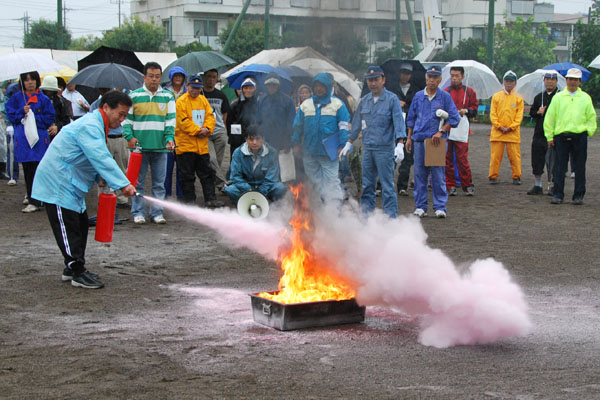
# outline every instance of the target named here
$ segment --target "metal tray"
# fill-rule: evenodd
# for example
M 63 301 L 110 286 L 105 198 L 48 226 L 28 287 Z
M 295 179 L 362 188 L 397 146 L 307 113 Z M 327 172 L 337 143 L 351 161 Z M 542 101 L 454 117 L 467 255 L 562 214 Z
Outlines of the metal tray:
M 355 299 L 343 300 L 338 301 L 336 300 L 301 303 L 285 304 L 258 296 L 258 293 L 250 294 L 254 321 L 260 324 L 284 331 L 314 327 L 319 327 L 342 324 L 359 323 L 364 321 L 366 308 L 358 305 Z M 274 291 L 269 294 L 276 294 L 278 291 Z

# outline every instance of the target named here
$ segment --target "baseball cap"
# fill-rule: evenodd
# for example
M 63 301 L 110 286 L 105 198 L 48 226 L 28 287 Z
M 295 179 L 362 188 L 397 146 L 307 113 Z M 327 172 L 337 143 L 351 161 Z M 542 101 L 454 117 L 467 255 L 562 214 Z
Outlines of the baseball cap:
M 426 74 L 430 76 L 441 76 L 442 72 L 441 68 L 439 66 L 433 65 L 427 69 Z
M 543 78 L 546 79 L 558 79 L 558 73 L 555 71 L 551 71 L 553 72 L 547 72 L 545 73 Z
M 188 84 L 193 87 L 198 88 L 202 88 L 203 86 L 203 81 L 200 75 L 190 75 L 188 79 Z
M 510 70 L 506 72 L 503 77 L 503 80 L 516 81 L 517 79 L 517 75 L 511 70 Z
M 379 76 L 384 76 L 384 72 L 381 67 L 373 65 L 368 67 L 364 77 L 367 79 L 371 78 L 375 78 Z
M 576 68 L 570 68 L 567 72 L 565 78 L 571 78 L 582 79 L 582 71 Z
M 413 72 L 413 66 L 409 63 L 402 63 L 399 68 L 401 72 Z

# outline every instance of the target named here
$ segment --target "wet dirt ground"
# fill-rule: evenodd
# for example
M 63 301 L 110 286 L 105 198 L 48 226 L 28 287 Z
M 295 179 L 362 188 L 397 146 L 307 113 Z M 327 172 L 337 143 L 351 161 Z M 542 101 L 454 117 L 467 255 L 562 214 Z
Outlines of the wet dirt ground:
M 13 188 L 0 181 L 0 348 L 0 397 L 7 399 L 61 398 L 70 399 L 276 399 L 386 399 L 600 399 L 600 265 L 597 241 L 600 231 L 600 145 L 595 137 L 589 143 L 587 195 L 583 207 L 569 204 L 574 182 L 568 178 L 565 205 L 550 205 L 550 197 L 525 195 L 533 183 L 530 164 L 531 128 L 522 130 L 523 186 L 512 185 L 508 160 L 504 160 L 498 185 L 487 184 L 489 126 L 476 125 L 469 152 L 477 195 L 450 197 L 446 221 L 429 217 L 421 220 L 429 236 L 428 245 L 444 250 L 458 265 L 491 256 L 502 262 L 525 291 L 534 327 L 530 335 L 483 346 L 459 346 L 447 349 L 430 348 L 417 343 L 417 322 L 386 308 L 368 307 L 366 321 L 361 324 L 285 332 L 278 331 L 253 323 L 248 293 L 276 289 L 280 273 L 277 266 L 248 251 L 225 247 L 214 232 L 166 212 L 167 225 L 135 225 L 130 221 L 115 227 L 114 241 L 109 245 L 93 241 L 93 228 L 88 243 L 88 268 L 99 273 L 107 287 L 100 290 L 79 290 L 61 282 L 62 261 L 44 213 L 22 214 L 23 181 Z M 414 206 L 412 196 L 399 198 L 400 213 L 410 213 Z M 95 214 L 95 198 L 89 195 L 89 214 Z M 130 217 L 128 210 L 118 210 L 120 217 Z

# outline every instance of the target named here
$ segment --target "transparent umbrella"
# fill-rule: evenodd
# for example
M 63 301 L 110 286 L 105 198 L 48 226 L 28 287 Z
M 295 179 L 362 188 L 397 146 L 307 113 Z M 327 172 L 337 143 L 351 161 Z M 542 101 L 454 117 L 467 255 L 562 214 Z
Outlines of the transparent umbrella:
M 516 91 L 523 99 L 528 104 L 532 104 L 536 95 L 544 91 L 545 90 L 544 79 L 544 75 L 548 73 L 557 74 L 558 80 L 557 86 L 561 91 L 566 85 L 566 79 L 555 70 L 539 69 L 523 76 L 517 80 Z
M 41 74 L 60 70 L 62 66 L 48 57 L 37 53 L 29 52 L 16 52 L 5 56 L 0 57 L 0 81 L 18 78 L 20 74 L 25 72 L 36 71 Z
M 442 80 L 441 87 L 446 89 L 450 84 L 450 70 L 452 66 L 463 67 L 465 71 L 465 77 L 463 81 L 464 85 L 472 88 L 476 93 L 478 99 L 487 99 L 493 96 L 497 92 L 502 90 L 502 86 L 493 71 L 486 65 L 473 60 L 455 60 L 445 66 L 442 70 Z

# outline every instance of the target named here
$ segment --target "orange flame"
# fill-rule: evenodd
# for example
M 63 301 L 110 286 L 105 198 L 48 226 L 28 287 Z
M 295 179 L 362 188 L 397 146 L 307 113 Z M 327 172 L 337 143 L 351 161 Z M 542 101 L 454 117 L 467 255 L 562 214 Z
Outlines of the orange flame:
M 331 300 L 343 300 L 355 298 L 355 291 L 339 277 L 334 276 L 331 266 L 324 260 L 320 259 L 310 251 L 310 241 L 307 240 L 308 234 L 312 229 L 311 222 L 312 216 L 306 196 L 304 195 L 303 186 L 290 187 L 295 199 L 295 213 L 289 222 L 292 228 L 290 249 L 280 257 L 280 261 L 283 273 L 279 283 L 279 291 L 272 294 L 267 292 L 259 293 L 259 296 L 287 304 Z

